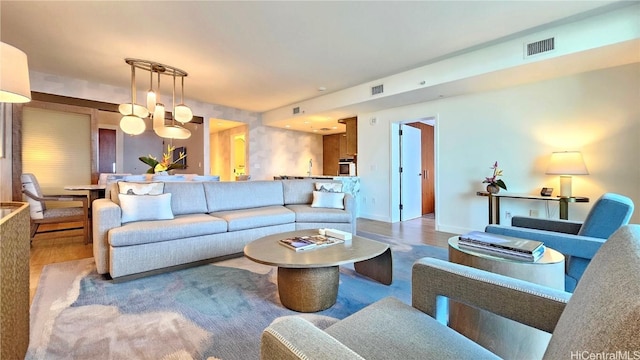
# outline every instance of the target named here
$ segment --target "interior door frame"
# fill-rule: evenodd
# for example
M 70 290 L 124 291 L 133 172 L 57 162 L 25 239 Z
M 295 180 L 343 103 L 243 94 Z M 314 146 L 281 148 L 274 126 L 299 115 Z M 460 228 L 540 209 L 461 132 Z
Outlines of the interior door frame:
M 78 114 L 89 115 L 91 123 L 90 126 L 91 131 L 90 140 L 90 159 L 91 179 L 92 183 L 97 183 L 98 177 L 97 169 L 98 157 L 98 143 L 97 139 L 98 135 L 98 110 L 90 108 L 78 106 L 32 100 L 32 102 L 20 104 L 13 104 L 12 129 L 12 197 L 14 201 L 22 201 L 22 193 L 20 177 L 22 173 L 22 134 L 23 112 L 24 107 L 36 108 Z
M 435 213 L 435 220 L 436 230 L 438 230 L 439 210 L 439 168 L 440 164 L 439 157 L 439 116 L 437 113 L 423 116 L 413 116 L 407 119 L 390 120 L 389 124 L 390 148 L 390 157 L 389 176 L 390 180 L 389 187 L 389 192 L 391 196 L 390 201 L 390 222 L 400 222 L 400 213 L 399 204 L 400 204 L 398 167 L 400 163 L 397 132 L 400 124 L 406 124 L 421 121 L 432 121 L 434 128 L 434 185 Z

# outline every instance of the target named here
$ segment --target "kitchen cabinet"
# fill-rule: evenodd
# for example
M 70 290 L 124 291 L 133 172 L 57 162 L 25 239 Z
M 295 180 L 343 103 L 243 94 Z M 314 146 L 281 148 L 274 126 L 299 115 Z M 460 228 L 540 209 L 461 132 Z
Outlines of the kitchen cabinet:
M 342 119 L 341 122 L 343 121 L 346 126 L 346 149 L 347 155 L 353 156 L 358 154 L 357 153 L 357 117 L 351 117 L 353 118 Z
M 346 135 L 343 133 L 328 135 L 323 136 L 323 174 L 333 176 L 337 175 L 339 169 L 338 165 L 339 159 L 347 157 L 347 146 Z
M 347 153 L 348 157 L 353 157 L 358 155 L 358 118 L 354 116 L 349 118 L 343 119 L 338 120 L 338 122 L 345 125 L 347 129 L 346 137 L 347 143 Z

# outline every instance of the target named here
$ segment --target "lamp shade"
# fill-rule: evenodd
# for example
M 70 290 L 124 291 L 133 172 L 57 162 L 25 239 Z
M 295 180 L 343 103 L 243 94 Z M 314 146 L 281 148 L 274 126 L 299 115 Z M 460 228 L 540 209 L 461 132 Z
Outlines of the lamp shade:
M 119 112 L 123 115 L 130 115 L 132 114 L 141 118 L 145 118 L 145 117 L 149 116 L 149 112 L 146 108 L 142 106 L 137 104 L 133 104 L 133 113 L 132 110 L 132 104 L 130 103 L 119 104 Z
M 176 139 L 187 139 L 191 137 L 191 133 L 188 129 L 181 127 L 177 125 L 168 125 L 170 126 L 165 126 L 161 128 L 155 129 L 154 130 L 158 136 L 165 138 Z
M 577 151 L 565 151 L 563 152 L 553 152 L 547 169 L 546 174 L 551 175 L 587 175 L 589 174 L 581 152 Z
M 178 104 L 174 109 L 174 116 L 175 120 L 184 123 L 191 121 L 193 117 L 193 113 L 192 113 L 191 109 L 184 104 Z
M 8 44 L 0 42 L 0 102 L 9 103 L 22 103 L 29 102 L 31 98 L 30 84 L 27 58 L 26 54 L 20 50 Z
M 137 116 L 133 115 L 127 115 L 121 118 L 120 124 L 120 128 L 127 134 L 132 135 L 137 135 L 142 134 L 145 130 L 146 126 L 144 120 Z

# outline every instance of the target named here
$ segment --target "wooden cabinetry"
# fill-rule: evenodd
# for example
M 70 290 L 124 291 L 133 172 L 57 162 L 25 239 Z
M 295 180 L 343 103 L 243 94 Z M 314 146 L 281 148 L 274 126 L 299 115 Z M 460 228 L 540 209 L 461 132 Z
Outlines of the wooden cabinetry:
M 347 157 L 347 142 L 345 133 L 329 135 L 323 136 L 323 174 L 333 176 L 337 175 L 339 169 L 338 165 L 339 159 Z
M 352 156 L 357 155 L 357 150 L 358 152 L 357 146 L 358 142 L 357 141 L 357 117 L 349 118 L 338 120 L 346 125 L 346 151 L 348 155 Z

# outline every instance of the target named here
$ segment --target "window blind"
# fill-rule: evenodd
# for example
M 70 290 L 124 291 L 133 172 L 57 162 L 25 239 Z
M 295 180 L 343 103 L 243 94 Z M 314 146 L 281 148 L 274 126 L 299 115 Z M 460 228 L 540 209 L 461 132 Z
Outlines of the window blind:
M 22 167 L 24 173 L 32 173 L 36 176 L 44 194 L 64 193 L 63 189 L 65 185 L 89 184 L 91 180 L 91 154 L 90 149 L 91 127 L 91 120 L 90 115 L 36 108 L 25 106 L 23 110 L 22 139 Z

